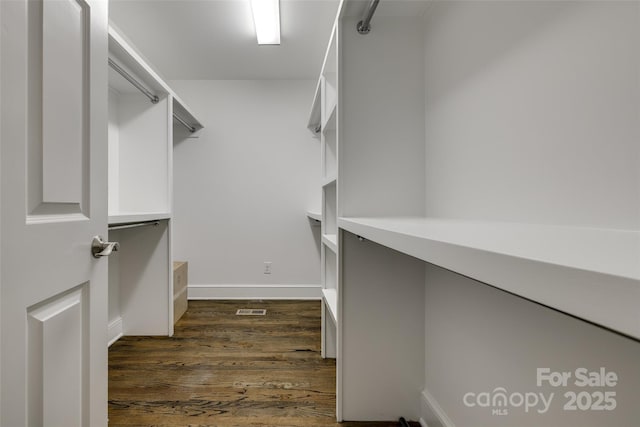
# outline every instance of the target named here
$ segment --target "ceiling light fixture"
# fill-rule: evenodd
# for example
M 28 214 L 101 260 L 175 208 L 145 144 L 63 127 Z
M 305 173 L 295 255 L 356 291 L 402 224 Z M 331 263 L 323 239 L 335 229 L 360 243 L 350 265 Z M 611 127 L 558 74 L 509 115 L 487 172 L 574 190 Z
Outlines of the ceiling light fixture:
M 280 23 L 279 0 L 250 0 L 258 44 L 276 45 L 280 45 Z

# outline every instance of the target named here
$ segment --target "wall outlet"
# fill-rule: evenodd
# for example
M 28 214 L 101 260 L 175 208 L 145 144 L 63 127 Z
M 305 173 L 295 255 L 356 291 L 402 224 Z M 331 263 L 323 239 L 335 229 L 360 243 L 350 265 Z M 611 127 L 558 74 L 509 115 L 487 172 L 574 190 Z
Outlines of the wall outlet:
M 263 274 L 271 274 L 271 272 L 272 262 L 266 262 L 265 260 L 264 265 Z

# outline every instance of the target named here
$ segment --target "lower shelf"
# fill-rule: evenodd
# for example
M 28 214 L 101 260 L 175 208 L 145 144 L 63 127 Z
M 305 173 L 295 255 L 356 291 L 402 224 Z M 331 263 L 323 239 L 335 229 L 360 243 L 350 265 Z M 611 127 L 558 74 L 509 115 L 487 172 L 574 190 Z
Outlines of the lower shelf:
M 337 293 L 336 289 L 330 289 L 324 288 L 326 289 L 322 289 L 323 299 L 328 310 L 333 320 L 335 325 L 337 326 L 337 318 L 338 320 L 337 311 Z

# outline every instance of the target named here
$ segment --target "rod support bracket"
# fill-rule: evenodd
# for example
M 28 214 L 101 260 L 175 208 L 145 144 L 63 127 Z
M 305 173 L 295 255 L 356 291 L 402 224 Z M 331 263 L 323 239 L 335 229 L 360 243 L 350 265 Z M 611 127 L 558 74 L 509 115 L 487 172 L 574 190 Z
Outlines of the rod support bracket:
M 357 25 L 357 32 L 360 34 L 364 35 L 369 34 L 369 33 L 371 30 L 371 25 L 369 25 L 365 26 L 363 20 L 360 20 Z
M 362 20 L 358 21 L 357 28 L 358 33 L 363 35 L 367 34 L 371 31 L 371 27 L 370 23 L 372 19 L 380 0 L 371 0 L 363 16 Z

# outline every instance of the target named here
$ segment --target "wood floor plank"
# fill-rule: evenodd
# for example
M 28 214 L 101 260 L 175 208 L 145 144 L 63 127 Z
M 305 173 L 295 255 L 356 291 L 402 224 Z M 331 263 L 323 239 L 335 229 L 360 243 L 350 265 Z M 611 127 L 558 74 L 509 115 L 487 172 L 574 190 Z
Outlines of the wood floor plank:
M 355 427 L 370 426 L 383 427 L 398 426 L 396 422 L 376 423 L 335 423 L 335 360 L 320 358 L 320 325 L 321 307 L 319 301 L 190 301 L 188 310 L 175 327 L 175 337 L 124 337 L 112 345 L 109 351 L 109 426 L 114 427 L 250 427 L 255 426 L 300 427 Z M 266 308 L 266 316 L 235 316 L 238 308 Z

